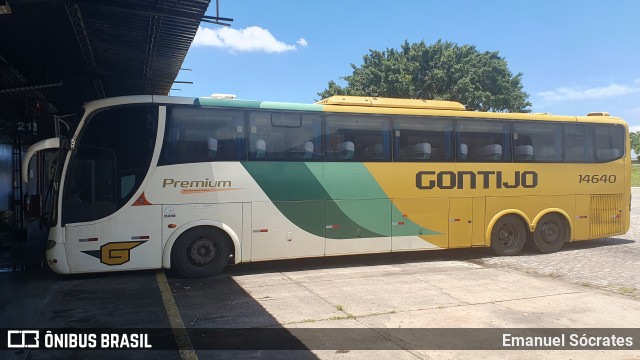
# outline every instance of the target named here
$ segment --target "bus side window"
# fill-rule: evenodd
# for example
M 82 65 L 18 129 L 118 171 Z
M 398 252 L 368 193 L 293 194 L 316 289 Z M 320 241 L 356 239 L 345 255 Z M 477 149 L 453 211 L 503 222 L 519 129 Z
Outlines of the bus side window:
M 325 137 L 326 135 L 326 147 L 325 158 L 329 161 L 391 161 L 391 153 L 390 122 L 387 117 L 370 115 L 332 114 L 327 116 Z
M 451 161 L 453 157 L 452 135 L 453 125 L 452 121 L 438 118 L 414 117 L 395 117 L 394 122 L 395 148 L 394 157 L 395 161 Z
M 320 115 L 314 113 L 277 111 L 254 111 L 249 114 L 250 140 L 250 147 L 249 152 L 251 160 L 292 161 L 322 161 L 321 144 L 321 120 Z
M 624 129 L 622 126 L 610 125 L 596 125 L 594 128 L 594 133 L 596 160 L 599 162 L 605 162 L 617 159 L 624 155 L 625 142 L 624 141 Z
M 564 142 L 565 162 L 591 162 L 594 160 L 593 155 L 593 126 L 589 124 L 570 124 L 564 125 Z
M 457 125 L 457 143 L 459 144 L 457 158 L 458 161 L 482 162 L 495 162 L 500 161 L 505 162 L 511 160 L 511 133 L 509 124 L 505 122 L 461 119 Z M 466 145 L 467 155 L 463 153 L 464 146 L 461 145 Z
M 516 123 L 513 125 L 514 157 L 514 162 L 562 162 L 562 130 L 560 125 L 541 121 L 539 122 L 530 122 Z
M 176 106 L 168 109 L 166 132 L 162 151 L 158 164 L 162 165 L 216 161 L 242 160 L 246 159 L 244 143 L 244 116 L 241 110 L 224 110 L 212 108 L 190 107 Z

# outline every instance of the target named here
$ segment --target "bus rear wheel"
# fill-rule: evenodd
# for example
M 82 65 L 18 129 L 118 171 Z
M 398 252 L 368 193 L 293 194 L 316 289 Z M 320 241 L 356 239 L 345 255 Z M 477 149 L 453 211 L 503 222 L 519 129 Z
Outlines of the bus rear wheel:
M 220 273 L 227 263 L 231 253 L 229 242 L 227 237 L 219 231 L 208 227 L 196 227 L 183 232 L 176 241 L 172 249 L 172 263 L 179 274 L 187 278 L 200 278 L 214 276 Z
M 532 247 L 537 251 L 541 253 L 550 253 L 559 251 L 565 242 L 569 240 L 569 232 L 568 227 L 564 218 L 556 214 L 546 214 L 537 223 L 531 242 Z
M 526 243 L 527 231 L 522 220 L 516 215 L 510 214 L 502 217 L 496 222 L 492 229 L 491 236 L 491 246 L 495 253 L 499 255 L 515 255 L 519 253 Z

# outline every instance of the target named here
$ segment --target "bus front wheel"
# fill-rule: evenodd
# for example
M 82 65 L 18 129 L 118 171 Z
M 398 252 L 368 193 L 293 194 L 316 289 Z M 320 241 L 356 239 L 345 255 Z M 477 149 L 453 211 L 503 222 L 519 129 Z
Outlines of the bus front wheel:
M 527 231 L 520 217 L 516 215 L 510 214 L 502 217 L 496 222 L 492 229 L 491 236 L 491 246 L 495 253 L 499 255 L 515 255 L 519 253 L 526 243 Z
M 176 241 L 172 249 L 172 262 L 179 274 L 187 278 L 200 278 L 214 276 L 220 273 L 227 263 L 229 259 L 231 251 L 229 242 L 224 234 L 214 229 L 207 227 L 196 227 L 183 232 Z
M 569 240 L 569 234 L 568 227 L 564 218 L 556 214 L 546 214 L 537 223 L 531 242 L 532 247 L 537 251 L 541 253 L 550 253 L 559 251 L 565 242 Z

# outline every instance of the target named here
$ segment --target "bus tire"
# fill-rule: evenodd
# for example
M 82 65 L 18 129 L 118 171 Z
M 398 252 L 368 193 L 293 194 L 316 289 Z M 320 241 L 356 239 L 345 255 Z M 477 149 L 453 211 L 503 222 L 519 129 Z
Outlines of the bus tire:
M 569 230 L 565 219 L 560 215 L 551 213 L 545 215 L 539 220 L 537 224 L 531 240 L 531 245 L 533 249 L 541 253 L 551 253 L 559 251 L 565 242 L 569 240 Z
M 230 242 L 227 236 L 219 230 L 210 227 L 200 226 L 188 230 L 181 234 L 172 247 L 171 259 L 173 265 L 179 274 L 187 278 L 200 278 L 214 276 L 220 273 L 228 262 L 231 252 Z
M 496 254 L 501 255 L 515 255 L 519 253 L 525 245 L 527 236 L 527 231 L 523 222 L 519 216 L 512 214 L 501 217 L 494 225 L 491 232 L 491 247 Z

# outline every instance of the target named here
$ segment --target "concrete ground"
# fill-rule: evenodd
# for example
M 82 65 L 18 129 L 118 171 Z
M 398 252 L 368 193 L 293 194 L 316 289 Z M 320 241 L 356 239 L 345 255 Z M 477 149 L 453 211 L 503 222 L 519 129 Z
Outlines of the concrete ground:
M 382 348 L 394 350 L 361 351 L 348 349 L 310 350 L 311 357 L 324 359 L 393 358 L 420 359 L 499 358 L 537 359 L 541 358 L 620 359 L 640 358 L 639 351 L 569 350 L 512 351 L 508 350 L 479 351 L 467 350 L 423 350 L 414 346 L 424 346 L 424 339 L 412 338 L 410 333 L 404 338 L 384 336 L 384 329 L 409 328 L 564 328 L 636 328 L 635 335 L 640 342 L 640 301 L 636 298 L 569 283 L 555 278 L 533 276 L 521 272 L 490 268 L 472 262 L 485 252 L 475 251 L 457 251 L 446 258 L 406 254 L 393 259 L 378 257 L 359 257 L 349 262 L 328 265 L 312 264 L 313 269 L 305 269 L 309 262 L 272 265 L 254 265 L 245 269 L 236 269 L 219 278 L 200 280 L 169 279 L 186 328 L 268 327 L 352 329 L 367 339 L 381 332 L 381 342 L 388 344 Z M 251 357 L 265 352 L 226 352 L 200 351 L 199 358 L 224 358 Z M 311 341 L 311 348 L 317 347 L 317 339 Z M 279 352 L 272 352 L 268 355 L 287 355 Z M 459 338 L 462 345 L 470 340 Z M 210 304 L 211 308 L 203 308 L 203 303 Z M 329 341 L 335 341 L 328 332 Z
M 220 277 L 196 280 L 181 279 L 159 272 L 138 272 L 62 277 L 43 271 L 0 273 L 0 328 L 75 328 L 79 327 L 132 328 L 186 328 L 188 336 L 179 338 L 186 351 L 22 351 L 0 350 L 0 359 L 114 358 L 127 359 L 234 359 L 238 358 L 327 359 L 572 359 L 640 359 L 640 332 L 639 259 L 634 256 L 640 248 L 638 239 L 640 190 L 634 189 L 632 229 L 627 235 L 580 244 L 569 244 L 559 253 L 547 255 L 528 253 L 514 257 L 494 257 L 488 249 L 470 249 L 296 260 L 230 266 Z M 522 328 L 558 329 L 567 333 L 597 332 L 599 328 L 628 328 L 634 342 L 634 350 L 498 350 L 503 332 L 518 332 Z M 250 349 L 262 335 L 264 348 L 278 348 L 278 344 L 307 350 L 284 351 Z M 222 346 L 214 341 L 223 338 L 231 342 L 222 350 L 204 350 Z M 217 329 L 243 329 L 233 337 L 233 332 L 210 334 Z M 289 329 L 295 338 L 279 338 L 282 329 Z M 558 330 L 541 330 L 538 335 L 554 335 Z M 599 334 L 619 334 L 622 330 L 604 330 Z M 490 328 L 469 333 L 468 328 Z M 443 342 L 448 350 L 436 350 Z

